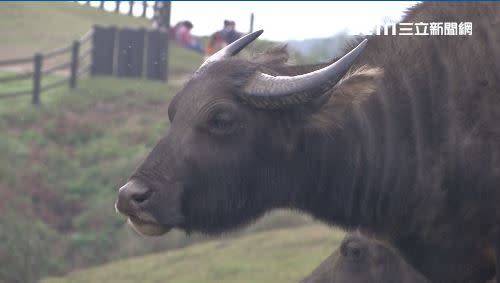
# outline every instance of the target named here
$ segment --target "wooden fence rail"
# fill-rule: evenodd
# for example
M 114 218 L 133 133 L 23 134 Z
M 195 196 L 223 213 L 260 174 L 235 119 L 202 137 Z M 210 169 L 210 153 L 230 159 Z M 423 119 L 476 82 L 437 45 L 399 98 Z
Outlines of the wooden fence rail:
M 89 57 L 92 49 L 91 49 L 81 56 L 79 54 L 80 46 L 87 43 L 92 37 L 92 30 L 83 35 L 79 40 L 75 40 L 72 45 L 60 48 L 44 53 L 37 53 L 32 57 L 19 58 L 3 60 L 0 60 L 0 67 L 5 66 L 25 65 L 31 63 L 33 67 L 31 72 L 9 75 L 0 77 L 0 84 L 11 82 L 27 80 L 32 78 L 32 87 L 29 89 L 25 89 L 7 92 L 0 92 L 0 99 L 14 97 L 31 95 L 33 105 L 40 105 L 41 93 L 53 88 L 68 84 L 69 88 L 75 88 L 77 84 L 77 80 L 78 76 L 88 73 L 90 64 L 81 68 L 79 63 Z M 69 76 L 44 85 L 42 83 L 43 77 L 58 71 L 65 71 L 69 71 Z M 44 61 L 64 55 L 69 55 L 69 61 L 59 63 L 46 69 L 43 69 Z
M 166 81 L 168 74 L 167 60 L 168 54 L 168 32 L 157 30 L 136 29 L 94 26 L 93 29 L 71 44 L 45 53 L 37 53 L 31 57 L 0 60 L 0 67 L 32 64 L 32 71 L 24 73 L 12 74 L 0 76 L 0 87 L 7 82 L 25 81 L 31 79 L 33 84 L 31 88 L 5 92 L 0 89 L 0 99 L 14 97 L 31 95 L 33 105 L 40 105 L 42 92 L 67 84 L 71 89 L 76 87 L 79 76 L 88 73 L 92 75 L 114 75 L 120 77 L 132 77 Z M 49 83 L 43 84 L 43 78 L 57 72 L 65 72 L 66 76 Z M 47 61 L 65 56 L 69 59 L 65 61 L 60 59 L 52 66 L 44 68 Z

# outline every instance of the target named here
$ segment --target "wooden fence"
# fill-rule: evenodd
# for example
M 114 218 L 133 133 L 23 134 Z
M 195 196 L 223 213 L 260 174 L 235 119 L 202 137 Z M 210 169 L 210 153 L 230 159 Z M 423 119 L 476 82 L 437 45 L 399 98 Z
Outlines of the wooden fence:
M 144 18 L 148 18 L 148 10 L 153 11 L 149 16 L 158 28 L 170 28 L 170 17 L 171 3 L 170 1 L 99 1 L 98 7 L 97 5 L 91 5 L 102 10 L 110 12 L 119 13 L 131 16 L 134 16 L 134 11 L 136 11 L 135 16 Z M 89 6 L 90 6 L 92 2 L 98 2 L 96 1 L 84 1 L 84 3 L 81 1 L 76 1 Z M 122 2 L 128 2 L 128 9 L 121 9 L 122 5 Z M 107 9 L 105 9 L 105 2 L 108 4 Z
M 67 84 L 71 88 L 76 88 L 78 76 L 88 73 L 92 75 L 114 75 L 120 77 L 132 77 L 166 81 L 168 73 L 167 61 L 168 49 L 168 36 L 167 32 L 156 30 L 136 29 L 94 26 L 94 28 L 78 40 L 74 41 L 71 45 L 45 53 L 37 53 L 32 57 L 0 60 L 0 70 L 5 66 L 32 65 L 31 71 L 21 73 L 17 71 L 6 76 L 0 76 L 0 84 L 10 82 L 32 80 L 32 87 L 3 93 L 0 87 L 0 99 L 32 95 L 32 104 L 36 105 L 40 104 L 42 92 Z M 57 72 L 64 77 L 43 85 L 43 77 Z M 44 68 L 44 62 L 55 58 L 59 59 L 55 65 Z M 61 60 L 62 56 L 67 56 L 67 61 Z
M 82 66 L 79 62 L 83 62 L 91 55 L 92 49 L 89 42 L 92 37 L 92 32 L 89 32 L 79 39 L 74 41 L 70 46 L 62 47 L 46 53 L 37 53 L 31 57 L 10 59 L 6 60 L 0 60 L 0 67 L 24 65 L 29 64 L 33 65 L 31 71 L 19 73 L 18 71 L 14 71 L 15 74 L 11 74 L 0 77 L 0 84 L 10 82 L 32 80 L 32 87 L 8 92 L 0 92 L 0 99 L 31 95 L 33 104 L 38 105 L 41 99 L 41 94 L 45 91 L 67 84 L 71 88 L 75 88 L 77 84 L 77 78 L 82 75 L 89 72 L 90 68 L 90 62 Z M 62 73 L 67 73 L 67 75 L 52 82 L 43 85 L 43 77 L 57 72 Z M 44 61 L 55 58 L 59 59 L 56 64 L 44 69 Z M 67 60 L 62 62 L 61 57 L 67 56 Z M 85 51 L 81 51 L 82 47 L 87 47 Z
M 155 0 L 153 4 L 147 3 L 152 1 L 128 1 L 128 9 L 125 13 L 132 16 L 133 15 L 133 11 L 136 6 L 140 6 L 141 8 L 141 12 L 140 16 L 144 18 L 146 18 L 147 10 L 149 8 L 153 9 L 153 13 L 155 12 L 158 7 L 158 2 L 165 2 L 163 1 L 156 1 Z M 116 13 L 120 13 L 121 1 L 107 1 L 109 2 L 114 2 L 114 7 L 113 11 Z M 99 1 L 99 5 L 97 8 L 104 10 L 105 3 L 106 1 Z M 90 5 L 90 1 L 85 1 L 84 5 Z

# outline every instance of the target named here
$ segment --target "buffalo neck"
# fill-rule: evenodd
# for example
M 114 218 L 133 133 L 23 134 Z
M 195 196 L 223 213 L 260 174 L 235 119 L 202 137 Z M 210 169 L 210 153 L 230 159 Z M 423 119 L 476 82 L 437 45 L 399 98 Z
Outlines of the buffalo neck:
M 300 193 L 296 195 L 294 206 L 311 214 L 315 217 L 329 223 L 347 229 L 365 229 L 391 238 L 406 232 L 410 233 L 409 229 L 414 228 L 407 225 L 408 215 L 416 215 L 410 210 L 418 208 L 418 199 L 413 196 L 415 173 L 415 160 L 410 159 L 411 151 L 414 147 L 412 138 L 406 135 L 402 126 L 385 112 L 383 99 L 375 94 L 361 105 L 352 105 L 344 113 L 345 117 L 341 127 L 333 126 L 329 129 L 313 130 L 304 131 L 298 151 L 300 160 L 305 160 L 305 170 L 297 173 Z

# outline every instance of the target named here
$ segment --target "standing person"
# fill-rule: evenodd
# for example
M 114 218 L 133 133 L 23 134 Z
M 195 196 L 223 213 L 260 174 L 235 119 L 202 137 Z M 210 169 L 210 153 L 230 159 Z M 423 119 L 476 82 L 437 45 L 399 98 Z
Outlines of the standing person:
M 229 44 L 240 38 L 243 34 L 235 30 L 235 22 L 230 20 L 225 20 L 223 29 L 220 32 L 226 44 Z
M 227 45 L 220 31 L 216 31 L 218 32 L 213 33 L 210 38 L 205 49 L 205 56 L 209 56 L 215 53 Z
M 183 47 L 191 49 L 203 54 L 204 54 L 204 51 L 198 39 L 191 34 L 191 31 L 193 27 L 193 24 L 189 21 L 185 21 L 178 23 L 174 28 L 174 35 L 177 43 Z

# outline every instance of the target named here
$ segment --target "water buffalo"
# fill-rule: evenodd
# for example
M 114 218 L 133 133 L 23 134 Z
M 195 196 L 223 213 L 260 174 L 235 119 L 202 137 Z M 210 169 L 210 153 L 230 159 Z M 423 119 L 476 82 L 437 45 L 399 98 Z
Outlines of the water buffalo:
M 136 230 L 147 235 L 160 235 L 173 228 L 217 234 L 251 222 L 273 208 L 289 208 L 303 211 L 327 223 L 348 229 L 361 228 L 392 244 L 409 263 L 433 282 L 483 282 L 494 275 L 499 240 L 500 142 L 500 5 L 495 3 L 422 3 L 409 10 L 403 21 L 411 23 L 452 22 L 472 22 L 472 34 L 463 36 L 372 36 L 332 64 L 289 68 L 285 63 L 286 56 L 266 56 L 252 60 L 232 57 L 261 34 L 262 30 L 245 36 L 209 58 L 171 101 L 168 110 L 170 129 L 119 191 L 116 207 Z
M 342 242 L 340 247 L 326 259 L 309 275 L 299 283 L 372 283 L 376 282 L 391 283 L 430 283 L 430 281 L 408 264 L 390 244 L 379 241 L 358 232 L 354 232 L 347 235 Z

